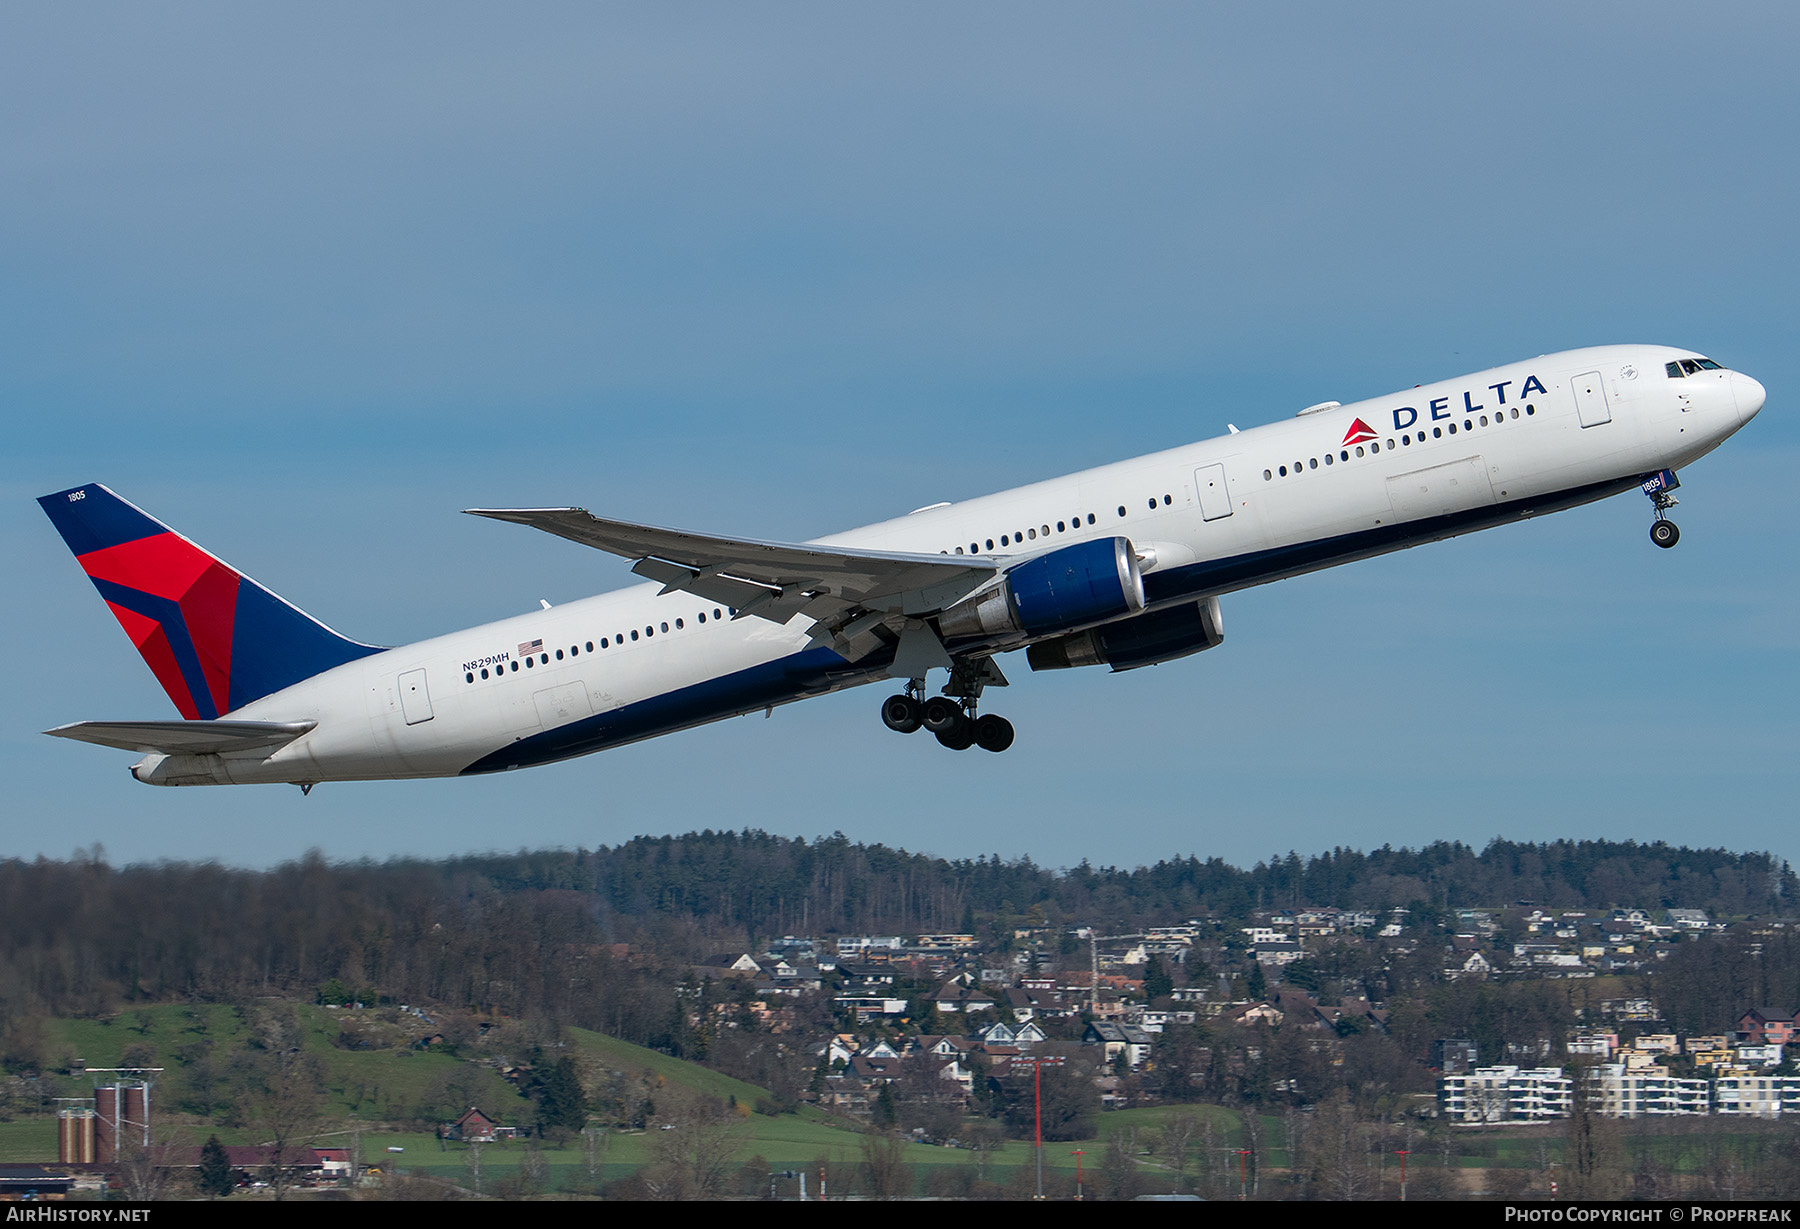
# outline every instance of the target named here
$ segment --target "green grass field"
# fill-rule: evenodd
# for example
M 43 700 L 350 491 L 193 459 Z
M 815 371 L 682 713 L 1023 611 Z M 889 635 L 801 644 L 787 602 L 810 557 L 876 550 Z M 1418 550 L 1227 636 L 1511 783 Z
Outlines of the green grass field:
M 287 1033 L 320 1062 L 326 1089 L 319 1146 L 360 1146 L 366 1163 L 469 1187 L 475 1170 L 468 1146 L 440 1141 L 429 1131 L 391 1129 L 386 1124 L 419 1121 L 421 1105 L 475 1104 L 502 1123 L 519 1123 L 529 1107 L 515 1087 L 487 1062 L 412 1046 L 426 1026 L 404 1017 L 307 1005 L 271 1004 L 296 1031 Z M 153 1098 L 159 1127 L 194 1145 L 215 1134 L 228 1145 L 257 1143 L 256 1131 L 224 1114 L 233 1057 L 250 1051 L 258 1008 L 171 1005 L 134 1010 L 106 1020 L 52 1020 L 46 1027 L 46 1051 L 62 1070 L 77 1057 L 91 1070 L 133 1063 L 166 1068 L 157 1077 Z M 773 1117 L 750 1111 L 770 1098 L 766 1090 L 708 1069 L 587 1030 L 569 1029 L 565 1040 L 584 1069 L 617 1072 L 635 1087 L 698 1094 L 739 1107 L 734 1164 L 777 1170 L 827 1168 L 842 1174 L 862 1164 L 866 1138 L 854 1125 L 813 1107 Z M 1185 1113 L 1210 1126 L 1215 1150 L 1239 1148 L 1244 1132 L 1237 1112 L 1216 1106 L 1193 1105 L 1140 1108 L 1102 1114 L 1094 1139 L 1045 1146 L 1044 1171 L 1059 1185 L 1072 1179 L 1078 1149 L 1089 1172 L 1101 1163 L 1113 1138 L 1124 1133 L 1149 1189 L 1173 1187 L 1176 1178 L 1153 1148 L 1171 1116 Z M 1548 1127 L 1455 1132 L 1449 1161 L 1454 1168 L 1538 1170 L 1561 1158 L 1562 1133 Z M 991 1182 L 1028 1182 L 1036 1166 L 1031 1144 L 1011 1140 L 985 1159 L 968 1149 L 908 1143 L 904 1158 L 926 1190 L 935 1182 L 965 1181 L 984 1163 Z M 1716 1128 L 1702 1121 L 1660 1124 L 1655 1135 L 1627 1128 L 1629 1149 L 1651 1148 L 1672 1170 L 1691 1172 L 1722 1145 Z M 12 1120 L 0 1122 L 0 1162 L 44 1162 L 55 1158 L 56 1122 L 53 1112 L 22 1112 L 15 1094 Z M 650 1162 L 657 1140 L 653 1132 L 608 1131 L 598 1181 L 616 1181 Z M 581 1138 L 541 1151 L 550 1190 L 592 1190 L 596 1179 Z M 481 1183 L 491 1192 L 517 1173 L 528 1144 L 514 1140 L 485 1146 L 481 1154 Z M 1272 1175 L 1289 1165 L 1282 1117 L 1261 1117 L 1264 1169 Z M 96 1077 L 59 1074 L 42 1079 L 44 1096 L 90 1097 Z M 218 1111 L 197 1113 L 196 1098 L 210 1061 Z M 1415 1165 L 1441 1165 L 1444 1156 L 1435 1145 L 1421 1145 Z M 1757 1148 L 1754 1135 L 1726 1139 L 1726 1148 Z M 365 1039 L 373 1048 L 354 1049 L 333 1043 L 349 1036 Z

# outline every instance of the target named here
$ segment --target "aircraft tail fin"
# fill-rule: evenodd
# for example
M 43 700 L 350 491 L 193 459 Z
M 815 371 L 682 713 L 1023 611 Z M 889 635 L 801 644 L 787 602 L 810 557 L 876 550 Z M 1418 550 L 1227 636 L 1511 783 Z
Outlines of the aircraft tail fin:
M 343 637 L 100 485 L 91 484 L 40 497 L 39 502 L 184 719 L 215 719 L 315 674 L 381 650 Z

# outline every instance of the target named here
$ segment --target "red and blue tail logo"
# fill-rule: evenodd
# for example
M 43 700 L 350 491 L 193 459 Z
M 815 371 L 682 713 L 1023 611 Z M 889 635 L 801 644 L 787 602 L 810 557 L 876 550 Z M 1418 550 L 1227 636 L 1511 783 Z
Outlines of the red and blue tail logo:
M 180 713 L 187 719 L 213 719 L 325 670 L 381 650 L 339 635 L 100 485 L 92 484 L 39 498 L 40 503 Z

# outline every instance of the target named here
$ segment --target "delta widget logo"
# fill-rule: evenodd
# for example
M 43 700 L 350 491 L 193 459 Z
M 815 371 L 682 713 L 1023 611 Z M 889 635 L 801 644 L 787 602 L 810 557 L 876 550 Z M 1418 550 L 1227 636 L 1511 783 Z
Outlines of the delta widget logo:
M 1377 438 L 1377 433 L 1359 417 L 1351 424 L 1342 441 L 1343 446 L 1361 443 Z

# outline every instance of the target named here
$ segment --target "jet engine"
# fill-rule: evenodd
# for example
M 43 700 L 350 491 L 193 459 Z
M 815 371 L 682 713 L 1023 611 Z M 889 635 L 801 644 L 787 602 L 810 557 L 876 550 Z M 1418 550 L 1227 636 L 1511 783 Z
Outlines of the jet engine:
M 1170 661 L 1214 647 L 1223 641 L 1222 617 L 1217 597 L 1209 596 L 1195 603 L 1139 615 L 1077 633 L 1035 643 L 1027 647 L 1027 660 L 1033 672 L 1100 664 L 1110 664 L 1115 672 Z
M 939 630 L 944 639 L 1017 633 L 1039 636 L 1113 620 L 1143 610 L 1146 604 L 1142 576 L 1131 542 L 1122 536 L 1075 544 L 1032 558 L 1007 570 L 998 585 L 950 607 L 939 616 Z

